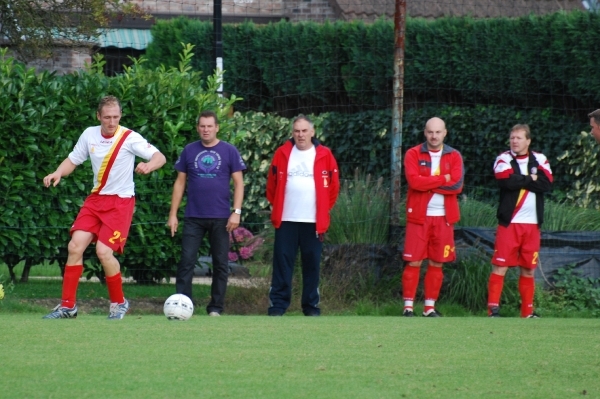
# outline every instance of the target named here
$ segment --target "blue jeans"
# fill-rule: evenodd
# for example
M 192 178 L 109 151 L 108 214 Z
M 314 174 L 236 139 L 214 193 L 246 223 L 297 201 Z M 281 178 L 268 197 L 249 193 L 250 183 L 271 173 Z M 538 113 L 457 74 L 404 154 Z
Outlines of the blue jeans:
M 213 269 L 211 292 L 211 299 L 206 309 L 207 313 L 214 312 L 222 313 L 224 306 L 224 302 L 227 285 L 229 269 L 228 262 L 229 240 L 229 234 L 226 229 L 228 219 L 184 218 L 184 224 L 182 238 L 182 254 L 176 276 L 176 292 L 192 298 L 192 281 L 194 274 L 194 270 L 198 257 L 198 252 L 205 234 L 208 233 Z
M 288 222 L 284 221 L 275 233 L 272 282 L 269 294 L 270 306 L 267 312 L 272 315 L 285 313 L 290 304 L 291 298 L 293 272 L 298 248 L 300 248 L 302 265 L 302 277 L 303 285 L 301 302 L 302 310 L 305 315 L 320 315 L 319 307 L 320 297 L 318 288 L 319 284 L 320 264 L 322 248 L 322 240 L 316 236 L 316 223 Z

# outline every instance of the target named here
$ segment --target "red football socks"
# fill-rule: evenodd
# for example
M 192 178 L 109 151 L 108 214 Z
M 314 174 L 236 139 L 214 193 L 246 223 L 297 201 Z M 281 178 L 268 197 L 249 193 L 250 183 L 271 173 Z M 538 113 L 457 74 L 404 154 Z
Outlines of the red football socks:
M 403 298 L 405 302 L 405 308 L 412 308 L 412 306 L 407 306 L 406 304 L 407 300 L 412 305 L 415 297 L 419 281 L 420 273 L 420 267 L 411 266 L 407 264 L 404 269 L 402 277 L 402 290 Z
M 521 317 L 525 317 L 530 316 L 533 312 L 533 302 L 535 290 L 535 282 L 533 277 L 526 277 L 521 275 L 519 279 L 519 290 L 521 298 Z
M 429 310 L 434 309 L 434 305 L 438 298 L 442 286 L 443 280 L 443 272 L 442 267 L 436 267 L 430 264 L 429 264 L 425 275 L 424 284 L 424 289 L 425 301 L 424 312 L 428 312 Z
M 500 303 L 501 294 L 502 294 L 504 279 L 505 276 L 493 273 L 490 276 L 488 284 L 488 314 L 491 314 L 490 307 L 498 307 Z
M 120 304 L 125 302 L 124 297 L 122 286 L 122 278 L 121 273 L 117 273 L 115 276 L 106 277 L 106 283 L 108 290 L 110 301 L 112 303 L 118 303 Z
M 61 305 L 62 307 L 73 308 L 76 303 L 76 296 L 79 280 L 82 274 L 83 270 L 83 265 L 66 265 L 63 278 L 62 296 Z

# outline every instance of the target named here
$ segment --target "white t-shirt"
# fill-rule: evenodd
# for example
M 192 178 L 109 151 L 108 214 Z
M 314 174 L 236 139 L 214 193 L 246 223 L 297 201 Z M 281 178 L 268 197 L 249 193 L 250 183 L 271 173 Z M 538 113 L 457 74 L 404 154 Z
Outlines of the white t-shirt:
M 536 194 L 525 189 L 521 189 L 519 199 L 517 203 L 517 208 L 518 210 L 511 221 L 511 223 L 534 224 L 538 224 L 536 205 Z M 528 156 L 523 158 L 517 158 L 516 160 L 522 175 L 529 175 L 527 168 L 529 160 Z M 521 197 L 525 196 L 524 202 Z M 522 206 L 518 207 L 521 202 Z
M 75 165 L 80 165 L 89 158 L 93 169 L 94 179 L 92 192 L 104 195 L 117 195 L 121 197 L 131 197 L 135 195 L 134 188 L 133 174 L 136 155 L 148 161 L 159 150 L 149 143 L 138 133 L 132 131 L 124 140 L 118 149 L 119 144 L 124 133 L 129 129 L 119 126 L 116 133 L 111 137 L 102 136 L 100 125 L 88 128 L 83 132 L 73 150 L 68 157 Z
M 286 221 L 312 223 L 316 223 L 316 191 L 314 175 L 314 165 L 316 154 L 316 150 L 314 146 L 307 150 L 301 151 L 294 145 L 291 152 L 288 164 L 288 175 L 285 189 L 282 221 Z
M 434 193 L 428 204 L 427 211 L 427 216 L 445 216 L 444 196 L 442 194 Z M 431 176 L 435 176 L 440 175 L 440 165 L 442 153 L 442 150 L 436 151 L 436 152 L 430 151 L 429 152 L 431 159 Z

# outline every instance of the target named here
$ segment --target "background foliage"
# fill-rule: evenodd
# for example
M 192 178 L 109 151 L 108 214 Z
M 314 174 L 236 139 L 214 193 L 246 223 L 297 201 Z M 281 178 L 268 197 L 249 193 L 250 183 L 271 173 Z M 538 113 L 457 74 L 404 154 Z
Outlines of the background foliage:
M 221 137 L 235 143 L 241 137 L 233 133 L 225 117 L 235 97 L 228 100 L 215 94 L 219 78 L 215 76 L 202 80 L 199 72 L 190 71 L 191 46 L 183 50 L 179 67 L 148 69 L 138 63 L 118 77 L 108 78 L 101 74 L 102 60 L 92 69 L 77 74 L 58 76 L 44 72 L 39 75 L 3 54 L 0 63 L 0 83 L 3 95 L 0 100 L 0 129 L 12 133 L 3 137 L 0 149 L 0 176 L 1 206 L 0 252 L 4 261 L 10 266 L 25 258 L 29 265 L 45 259 L 58 259 L 64 265 L 69 226 L 91 188 L 91 168 L 86 162 L 55 188 L 45 189 L 41 183 L 44 176 L 52 172 L 69 153 L 85 127 L 98 124 L 95 116 L 98 99 L 110 93 L 121 99 L 123 108 L 123 124 L 139 132 L 164 153 L 170 164 L 148 176 L 135 176 L 137 203 L 126 253 L 120 258 L 128 273 L 140 281 L 171 275 L 165 264 L 172 265 L 179 250 L 179 243 L 166 234 L 165 222 L 170 206 L 171 187 L 175 174 L 172 166 L 185 145 L 197 138 L 194 126 L 199 109 L 215 109 L 224 122 L 221 126 Z M 94 274 L 100 271 L 95 257 L 88 257 L 85 267 Z
M 220 138 L 236 144 L 249 167 L 245 177 L 244 224 L 255 232 L 261 229 L 268 218 L 268 205 L 264 197 L 267 170 L 273 153 L 291 134 L 291 120 L 285 117 L 257 112 L 236 113 L 229 117 L 229 109 L 238 100 L 233 94 L 227 99 L 217 96 L 216 89 L 219 77 L 209 75 L 206 79 L 191 67 L 193 46 L 184 46 L 177 66 L 149 68 L 143 58 L 121 75 L 109 78 L 101 74 L 103 60 L 98 59 L 92 68 L 77 74 L 59 76 L 44 72 L 37 74 L 4 54 L 0 58 L 0 129 L 11 133 L 0 137 L 0 255 L 9 266 L 24 260 L 30 265 L 46 260 L 64 263 L 68 229 L 90 188 L 91 174 L 89 165 L 83 165 L 56 188 L 44 189 L 41 182 L 68 154 L 85 127 L 96 124 L 95 109 L 99 98 L 109 93 L 123 100 L 123 124 L 141 133 L 167 156 L 168 164 L 150 176 L 135 176 L 138 201 L 126 253 L 120 258 L 128 273 L 140 281 L 149 281 L 170 275 L 179 258 L 179 235 L 172 239 L 167 233 L 165 225 L 175 173 L 172 166 L 185 145 L 198 139 L 193 124 L 200 108 L 218 110 L 221 122 Z M 583 144 L 592 151 L 590 137 L 575 140 L 585 125 L 571 118 L 545 110 L 521 110 L 513 107 L 480 106 L 431 106 L 406 110 L 403 122 L 404 150 L 423 141 L 422 131 L 426 120 L 435 114 L 445 119 L 449 130 L 447 142 L 462 152 L 465 162 L 467 187 L 489 196 L 496 188 L 490 168 L 497 153 L 507 148 L 508 130 L 513 124 L 527 122 L 533 127 L 533 148 L 543 151 L 549 158 L 556 176 L 556 190 L 565 193 L 583 177 L 595 176 L 594 159 L 578 151 Z M 322 113 L 313 117 L 318 138 L 332 149 L 339 163 L 342 179 L 352 179 L 356 168 L 375 179 L 383 178 L 384 187 L 389 177 L 391 116 L 389 111 L 373 110 L 355 114 Z M 94 257 L 86 256 L 88 274 L 97 274 L 101 271 Z M 577 174 L 582 167 L 589 172 L 582 177 Z M 557 158 L 568 151 L 570 155 Z
M 600 208 L 600 171 L 598 167 L 599 147 L 589 133 L 584 131 L 575 137 L 573 145 L 558 157 L 559 162 L 566 166 L 566 171 L 573 181 L 572 188 L 567 194 L 568 198 L 578 205 L 597 209 Z
M 514 18 L 476 19 L 465 17 L 446 17 L 433 20 L 406 18 L 404 101 L 407 107 L 418 107 L 425 103 L 465 104 L 504 104 L 521 108 L 594 109 L 600 101 L 600 52 L 593 51 L 600 39 L 600 13 L 576 12 Z M 394 33 L 392 21 L 380 20 L 368 25 L 361 22 L 309 23 L 290 23 L 285 21 L 261 26 L 250 23 L 223 26 L 226 90 L 245 98 L 241 109 L 273 111 L 290 116 L 292 112 L 316 113 L 340 110 L 348 112 L 390 107 L 392 102 L 393 56 Z M 152 29 L 153 41 L 146 50 L 153 66 L 177 64 L 178 59 L 172 43 L 187 42 L 197 45 L 199 56 L 192 66 L 209 74 L 214 68 L 212 53 L 212 23 L 183 19 L 172 21 L 159 21 Z

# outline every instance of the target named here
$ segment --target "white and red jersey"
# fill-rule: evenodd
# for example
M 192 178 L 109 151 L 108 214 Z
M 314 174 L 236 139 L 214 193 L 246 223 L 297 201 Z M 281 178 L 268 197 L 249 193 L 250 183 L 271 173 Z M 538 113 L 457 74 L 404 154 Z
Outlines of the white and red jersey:
M 521 189 L 515 210 L 511 223 L 538 224 L 536 209 L 536 193 L 523 189 Z M 529 175 L 528 166 L 529 157 L 517 157 L 516 160 L 522 175 Z
M 544 194 L 552 189 L 553 176 L 548 160 L 543 154 L 531 151 L 526 155 L 518 156 L 511 151 L 506 151 L 498 156 L 494 164 L 494 174 L 500 188 L 500 202 L 497 214 L 500 224 L 505 227 L 512 223 L 536 224 L 540 226 L 543 222 Z M 535 181 L 529 176 L 537 174 L 537 178 Z
M 112 137 L 102 135 L 100 125 L 88 128 L 83 132 L 73 150 L 68 157 L 76 166 L 90 159 L 94 176 L 94 185 L 91 192 L 103 195 L 117 195 L 121 197 L 131 197 L 135 195 L 134 188 L 133 174 L 136 155 L 148 161 L 158 150 L 138 133 L 120 125 Z

